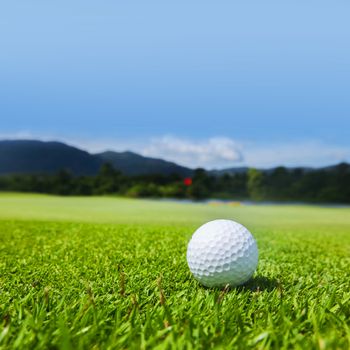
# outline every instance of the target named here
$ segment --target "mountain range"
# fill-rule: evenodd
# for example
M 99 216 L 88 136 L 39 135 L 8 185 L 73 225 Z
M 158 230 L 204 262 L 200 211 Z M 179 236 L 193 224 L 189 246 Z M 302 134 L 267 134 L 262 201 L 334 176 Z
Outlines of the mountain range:
M 70 171 L 73 175 L 96 175 L 102 164 L 108 162 L 116 169 L 127 175 L 134 176 L 139 175 L 162 174 L 164 175 L 177 174 L 184 177 L 193 175 L 194 169 L 186 167 L 161 159 L 146 157 L 129 151 L 121 152 L 109 151 L 93 154 L 88 152 L 61 142 L 52 141 L 48 142 L 33 140 L 0 140 L 0 175 L 23 174 L 51 174 L 63 169 Z M 213 175 L 220 176 L 226 173 L 231 174 L 243 173 L 247 171 L 248 167 L 235 167 L 219 170 L 214 170 L 208 171 Z M 325 166 L 324 170 L 330 170 L 334 168 Z M 312 168 L 302 168 L 306 171 L 312 171 Z M 266 173 L 274 169 L 265 169 Z
M 123 152 L 106 151 L 102 153 L 92 154 L 78 148 L 59 142 L 48 142 L 33 140 L 4 140 L 0 142 L 0 175 L 21 174 L 51 174 L 63 169 L 65 169 L 76 175 L 95 175 L 99 170 L 102 164 L 108 162 L 116 169 L 127 175 L 137 175 L 158 174 L 169 175 L 173 173 L 183 176 L 189 176 L 193 173 L 193 169 L 187 168 L 174 163 L 160 159 L 145 157 L 129 151 Z

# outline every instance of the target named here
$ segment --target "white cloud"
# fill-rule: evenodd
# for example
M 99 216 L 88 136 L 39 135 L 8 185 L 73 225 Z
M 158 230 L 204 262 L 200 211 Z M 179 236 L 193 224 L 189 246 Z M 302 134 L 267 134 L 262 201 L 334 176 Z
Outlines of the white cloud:
M 204 167 L 209 168 L 227 166 L 233 166 L 238 162 L 242 161 L 242 156 L 239 145 L 230 138 L 220 137 L 209 138 L 209 139 L 197 141 L 169 136 L 165 136 L 160 138 L 155 138 L 150 141 L 141 152 L 144 156 L 158 157 L 174 161 L 174 162 L 191 167 Z

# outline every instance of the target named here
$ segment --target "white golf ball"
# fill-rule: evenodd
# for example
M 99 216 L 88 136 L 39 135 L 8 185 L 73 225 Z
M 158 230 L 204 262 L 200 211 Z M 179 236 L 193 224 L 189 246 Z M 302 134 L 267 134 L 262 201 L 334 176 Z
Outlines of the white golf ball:
M 187 260 L 190 270 L 196 279 L 205 286 L 210 287 L 222 287 L 228 284 L 231 286 L 236 286 L 244 283 L 250 279 L 257 267 L 258 261 L 258 250 L 256 242 L 251 233 L 242 225 L 234 221 L 228 220 L 215 220 L 207 223 L 198 228 L 193 235 L 188 245 L 187 254 Z

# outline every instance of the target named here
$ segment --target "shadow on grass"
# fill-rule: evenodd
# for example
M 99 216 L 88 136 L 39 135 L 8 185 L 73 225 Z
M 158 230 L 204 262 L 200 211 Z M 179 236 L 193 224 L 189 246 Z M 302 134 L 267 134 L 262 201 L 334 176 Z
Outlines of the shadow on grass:
M 280 288 L 280 281 L 277 280 L 273 278 L 269 278 L 264 276 L 256 276 L 244 284 L 244 285 L 236 287 L 237 290 L 249 290 L 254 292 L 263 291 L 271 291 L 275 289 Z
M 241 292 L 246 291 L 255 292 L 259 292 L 266 291 L 270 292 L 277 289 L 282 293 L 283 289 L 280 279 L 271 278 L 263 276 L 256 276 L 251 279 L 242 285 L 236 286 L 229 286 L 228 284 L 224 287 L 210 287 L 202 285 L 198 282 L 198 286 L 205 289 L 212 290 L 220 290 L 223 295 L 231 291 L 235 290 Z

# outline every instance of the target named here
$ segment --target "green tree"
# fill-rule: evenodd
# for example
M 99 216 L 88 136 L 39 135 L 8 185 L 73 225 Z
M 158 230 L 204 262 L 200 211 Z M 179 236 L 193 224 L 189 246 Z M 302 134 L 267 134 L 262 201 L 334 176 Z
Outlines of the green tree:
M 104 163 L 101 167 L 99 172 L 96 178 L 95 193 L 100 194 L 110 194 L 117 193 L 120 189 L 122 177 L 121 173 L 114 169 L 114 167 L 109 163 Z
M 136 198 L 139 197 L 145 197 L 156 198 L 161 196 L 161 194 L 158 186 L 152 183 L 148 184 L 139 183 L 129 188 L 126 194 L 127 196 Z
M 264 174 L 260 171 L 256 169 L 252 168 L 248 170 L 248 179 L 247 186 L 249 195 L 252 200 L 255 200 L 259 201 L 264 199 L 265 194 L 264 181 Z
M 212 180 L 207 174 L 205 170 L 201 168 L 197 168 L 194 172 L 192 185 L 188 187 L 187 192 L 187 193 L 190 198 L 197 199 L 202 199 L 207 198 L 210 194 L 211 184 Z
M 61 195 L 70 195 L 72 191 L 73 185 L 73 177 L 70 172 L 64 169 L 62 169 L 57 173 L 53 176 L 52 181 L 50 188 L 50 192 L 53 193 Z

